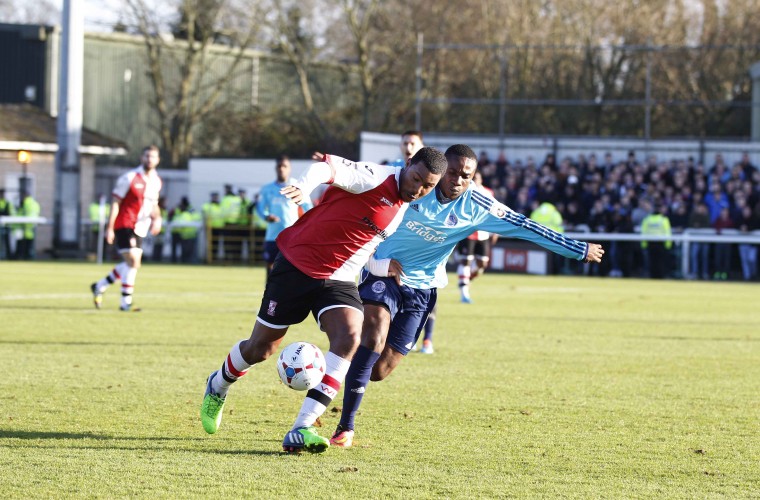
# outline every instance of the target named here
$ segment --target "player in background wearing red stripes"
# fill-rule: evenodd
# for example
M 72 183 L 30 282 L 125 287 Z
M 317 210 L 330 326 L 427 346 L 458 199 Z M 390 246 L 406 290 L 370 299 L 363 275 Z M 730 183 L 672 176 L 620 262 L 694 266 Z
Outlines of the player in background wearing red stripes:
M 485 231 L 479 230 L 474 232 L 466 239 L 461 241 L 457 248 L 458 260 L 459 262 L 457 271 L 459 280 L 458 284 L 462 303 L 472 303 L 469 290 L 470 282 L 482 274 L 483 274 L 489 263 L 491 246 L 498 240 L 498 235 L 492 235 Z M 493 198 L 495 193 L 489 188 L 483 185 L 482 180 L 482 174 L 478 171 L 476 171 L 473 178 L 475 189 L 479 189 Z
M 116 242 L 117 248 L 124 260 L 115 266 L 109 274 L 91 286 L 95 308 L 99 309 L 102 303 L 103 295 L 107 288 L 117 280 L 121 281 L 121 290 L 122 294 L 120 311 L 132 311 L 132 301 L 137 272 L 141 266 L 142 254 L 142 241 L 149 231 L 154 237 L 161 231 L 162 219 L 158 203 L 162 182 L 156 170 L 160 161 L 159 148 L 152 145 L 143 149 L 140 165 L 119 177 L 112 192 L 113 200 L 106 232 L 106 239 L 109 244 Z
M 447 167 L 447 161 L 441 152 L 432 148 L 423 148 L 412 157 L 404 168 L 365 162 L 355 162 L 332 156 L 325 156 L 323 161 L 311 165 L 304 177 L 292 185 L 283 187 L 281 193 L 299 205 L 320 184 L 330 184 L 320 203 L 279 234 L 276 240 L 280 252 L 268 276 L 263 298 L 251 336 L 234 345 L 219 369 L 209 374 L 201 410 L 201 420 L 205 431 L 211 435 L 218 430 L 228 389 L 253 366 L 275 353 L 290 325 L 300 323 L 311 313 L 328 336 L 330 347 L 325 356 L 326 370 L 322 381 L 308 392 L 291 430 L 284 436 L 283 449 L 288 452 L 324 452 L 329 446 L 329 439 L 318 435 L 313 425 L 339 391 L 360 340 L 363 321 L 363 305 L 359 296 L 355 278 L 379 243 L 396 230 L 410 202 L 420 198 L 432 191 Z

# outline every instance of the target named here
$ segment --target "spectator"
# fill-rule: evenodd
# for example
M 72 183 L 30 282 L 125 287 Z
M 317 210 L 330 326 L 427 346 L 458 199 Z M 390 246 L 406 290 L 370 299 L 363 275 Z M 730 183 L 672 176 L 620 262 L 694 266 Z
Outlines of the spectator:
M 672 247 L 672 240 L 664 241 L 641 241 L 641 247 L 648 253 L 649 277 L 656 279 L 661 279 L 666 277 L 669 270 L 670 255 L 669 253 Z M 641 234 L 655 236 L 671 236 L 671 227 L 670 222 L 667 216 L 664 212 L 665 208 L 661 202 L 657 202 L 654 206 L 653 212 L 644 218 L 641 225 Z
M 714 279 L 719 280 L 726 280 L 730 271 L 731 263 L 731 244 L 727 243 L 719 243 L 714 246 L 715 250 L 715 268 Z M 730 216 L 730 212 L 728 206 L 721 209 L 718 217 L 713 223 L 713 227 L 715 228 L 718 235 L 723 234 L 723 230 L 736 228 Z
M 171 262 L 175 263 L 179 262 L 181 258 L 182 240 L 181 235 L 183 230 L 182 226 L 176 224 L 184 221 L 183 213 L 189 208 L 189 202 L 187 197 L 183 197 L 179 205 L 170 211 L 168 218 L 171 226 Z
M 33 260 L 35 257 L 35 249 L 36 223 L 25 223 L 21 225 L 22 231 L 22 235 L 21 239 L 17 241 L 16 252 L 16 260 Z M 17 213 L 19 216 L 32 217 L 39 217 L 41 212 L 40 204 L 28 193 L 22 193 L 22 200 Z
M 610 246 L 611 258 L 611 269 L 609 275 L 613 277 L 631 277 L 633 270 L 633 266 L 636 247 L 636 242 L 626 241 L 613 241 Z M 619 206 L 612 212 L 609 231 L 614 233 L 629 234 L 635 232 L 631 220 L 629 207 Z
M 757 275 L 757 257 L 758 249 L 757 245 L 749 243 L 742 243 L 738 245 L 742 271 L 742 276 L 745 281 L 753 280 Z M 745 205 L 742 210 L 741 217 L 738 225 L 741 232 L 746 235 L 750 232 L 760 230 L 760 204 L 754 210 L 749 205 Z
M 709 183 L 710 189 L 704 199 L 709 211 L 711 223 L 714 224 L 717 219 L 724 208 L 729 209 L 729 201 L 727 196 L 723 191 L 720 183 L 716 182 Z
M 710 276 L 709 271 L 709 255 L 710 243 L 695 241 L 690 243 L 690 274 L 692 279 L 699 279 L 708 280 Z M 712 227 L 707 207 L 702 201 L 696 203 L 688 221 L 688 228 L 693 229 L 703 229 Z
M 90 253 L 97 254 L 99 245 L 98 236 L 100 235 L 103 241 L 101 259 L 105 259 L 107 244 L 105 241 L 105 229 L 106 223 L 110 215 L 110 204 L 106 202 L 106 197 L 102 194 L 98 194 L 88 208 L 88 213 L 90 224 L 89 240 L 88 245 Z M 102 214 L 101 212 L 102 205 Z
M 10 226 L 3 224 L 0 227 L 0 258 L 6 259 L 10 259 L 12 255 L 10 243 Z M 15 208 L 12 202 L 5 197 L 5 189 L 0 188 L 0 216 L 10 216 L 15 215 Z
M 183 197 L 180 204 L 181 210 L 175 216 L 174 222 L 182 224 L 176 233 L 180 243 L 181 259 L 182 263 L 195 263 L 196 261 L 199 224 L 201 217 L 194 209 L 189 202 L 188 197 Z M 173 230 L 173 238 L 175 234 Z
M 243 238 L 240 231 L 239 222 L 242 200 L 240 196 L 235 193 L 232 185 L 224 185 L 225 193 L 220 203 L 225 222 L 223 235 L 224 256 L 226 261 L 239 261 L 241 257 L 242 245 Z
M 210 201 L 203 205 L 202 210 L 204 222 L 209 240 L 207 243 L 207 261 L 212 261 L 218 256 L 220 241 L 225 223 L 224 214 L 220 202 L 218 192 L 212 192 L 210 195 Z
M 743 152 L 739 164 L 744 174 L 744 179 L 752 179 L 754 174 L 758 170 L 756 166 L 752 164 L 748 152 Z
M 563 220 L 562 216 L 555 206 L 550 202 L 542 199 L 540 203 L 531 213 L 529 217 L 538 223 L 547 227 L 560 234 L 564 232 Z M 552 273 L 557 274 L 561 271 L 563 257 L 558 254 L 552 252 Z

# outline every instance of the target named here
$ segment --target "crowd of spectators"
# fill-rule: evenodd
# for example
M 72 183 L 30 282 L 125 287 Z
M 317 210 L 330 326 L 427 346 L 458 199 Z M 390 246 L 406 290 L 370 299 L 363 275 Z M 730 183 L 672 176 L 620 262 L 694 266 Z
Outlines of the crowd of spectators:
M 611 233 L 635 233 L 645 217 L 658 208 L 669 220 L 674 234 L 690 228 L 714 228 L 717 234 L 730 228 L 749 233 L 760 229 L 760 172 L 746 153 L 733 165 L 727 165 L 721 154 L 716 154 L 712 165 L 706 166 L 690 158 L 659 162 L 654 155 L 640 161 L 633 150 L 624 159 L 616 159 L 608 152 L 601 160 L 592 154 L 558 160 L 550 153 L 541 163 L 530 159 L 509 161 L 503 153 L 494 161 L 484 152 L 480 153 L 479 166 L 485 185 L 493 190 L 496 198 L 514 210 L 527 215 L 541 202 L 552 202 L 562 215 L 566 231 L 581 230 Z M 740 245 L 736 253 L 731 245 L 705 244 L 696 259 L 689 277 L 701 279 L 726 279 L 731 270 L 731 256 L 739 253 L 743 279 L 757 278 L 757 245 L 746 245 L 749 269 L 745 269 L 745 249 Z M 646 258 L 640 255 L 637 242 L 612 243 L 606 264 L 596 271 L 602 274 L 629 276 L 647 275 Z M 671 263 L 670 270 L 674 273 L 678 268 Z M 751 264 L 754 252 L 754 269 Z

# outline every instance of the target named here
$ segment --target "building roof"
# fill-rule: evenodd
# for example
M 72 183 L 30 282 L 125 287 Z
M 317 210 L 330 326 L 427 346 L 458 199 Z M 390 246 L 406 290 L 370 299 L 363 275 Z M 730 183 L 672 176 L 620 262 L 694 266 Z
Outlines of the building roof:
M 57 151 L 57 120 L 38 107 L 28 104 L 0 104 L 0 150 L 16 150 L 23 149 L 33 151 L 45 151 L 52 152 Z M 125 155 L 127 151 L 126 143 L 106 136 L 90 130 L 83 127 L 81 135 L 80 154 L 103 155 Z

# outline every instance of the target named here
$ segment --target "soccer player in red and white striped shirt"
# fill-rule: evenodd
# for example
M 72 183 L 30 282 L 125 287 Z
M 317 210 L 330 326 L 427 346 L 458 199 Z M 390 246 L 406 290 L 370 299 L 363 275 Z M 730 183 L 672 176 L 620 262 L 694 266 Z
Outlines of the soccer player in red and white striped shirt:
M 302 179 L 280 192 L 298 204 L 320 183 L 330 184 L 320 203 L 280 233 L 276 241 L 280 251 L 268 276 L 262 303 L 250 338 L 236 343 L 220 367 L 209 376 L 201 410 L 201 420 L 207 433 L 216 433 L 221 421 L 224 402 L 230 385 L 246 374 L 250 367 L 275 353 L 290 325 L 300 323 L 311 313 L 329 339 L 330 349 L 325 355 L 326 371 L 321 383 L 309 390 L 293 426 L 283 439 L 283 450 L 290 452 L 306 451 L 322 453 L 329 445 L 329 440 L 317 434 L 313 425 L 338 392 L 360 340 L 363 320 L 363 305 L 359 296 L 355 278 L 379 243 L 396 230 L 410 202 L 424 196 L 434 188 L 448 164 L 442 153 L 432 148 L 422 148 L 403 168 L 362 162 L 358 163 L 332 156 L 325 156 L 323 161 L 312 165 Z
M 112 192 L 113 200 L 106 232 L 106 239 L 109 244 L 116 242 L 117 248 L 124 260 L 115 266 L 109 274 L 91 286 L 95 308 L 99 309 L 102 303 L 103 295 L 107 288 L 117 280 L 121 281 L 121 290 L 122 294 L 120 311 L 132 311 L 132 299 L 137 272 L 141 265 L 142 255 L 142 240 L 149 233 L 156 236 L 161 230 L 162 220 L 158 202 L 162 182 L 156 170 L 160 160 L 158 146 L 148 146 L 142 151 L 141 165 L 120 176 Z

